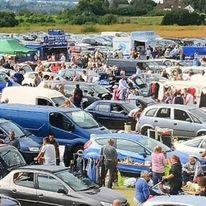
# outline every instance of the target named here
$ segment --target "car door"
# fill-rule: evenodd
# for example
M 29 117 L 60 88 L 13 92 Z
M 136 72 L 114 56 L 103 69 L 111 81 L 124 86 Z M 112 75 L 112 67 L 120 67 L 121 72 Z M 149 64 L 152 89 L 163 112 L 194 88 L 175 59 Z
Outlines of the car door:
M 120 130 L 120 129 L 124 129 L 124 123 L 130 121 L 130 117 L 128 115 L 128 111 L 126 111 L 124 107 L 120 104 L 116 103 L 111 103 L 111 115 L 110 124 L 110 128 Z
M 49 120 L 50 128 L 50 132 L 54 134 L 60 143 L 65 140 L 69 135 L 69 139 L 71 140 L 76 138 L 80 138 L 80 136 L 76 135 L 74 131 L 75 129 L 73 123 L 67 118 L 62 114 L 57 112 L 53 112 L 49 114 Z
M 124 139 L 117 139 L 116 146 L 116 147 L 118 154 L 118 158 L 122 160 L 127 159 L 125 158 L 130 158 L 135 162 L 143 163 L 145 162 L 145 158 L 147 154 L 150 151 L 148 151 L 141 145 L 132 141 Z
M 106 127 L 109 128 L 111 127 L 111 123 L 110 121 L 111 117 L 110 110 L 110 103 L 99 103 L 99 105 L 98 103 L 94 109 L 93 107 L 93 111 L 91 111 L 92 114 L 96 120 Z M 89 111 L 90 113 L 90 110 Z
M 68 196 L 66 195 L 68 192 L 67 190 L 61 182 L 57 179 L 50 175 L 49 175 L 42 173 L 38 173 L 37 176 L 37 200 L 38 206 L 61 206 L 74 205 L 74 202 L 70 201 Z M 65 194 L 62 192 L 58 192 L 61 190 L 65 192 Z
M 35 185 L 35 174 L 32 172 L 21 172 L 17 171 L 19 172 L 14 173 L 12 183 L 9 194 L 8 195 L 20 201 L 21 205 L 24 206 L 38 206 L 37 201 L 37 195 Z
M 160 108 L 159 108 L 154 118 L 153 117 L 152 125 L 154 125 L 154 127 L 167 128 L 173 129 L 173 125 L 171 123 L 171 108 L 167 107 L 162 107 Z
M 192 119 L 186 111 L 179 109 L 174 109 L 174 116 L 172 121 L 171 122 L 173 126 L 174 130 L 174 135 L 177 136 L 188 137 L 192 137 L 196 135 L 195 132 L 195 125 Z

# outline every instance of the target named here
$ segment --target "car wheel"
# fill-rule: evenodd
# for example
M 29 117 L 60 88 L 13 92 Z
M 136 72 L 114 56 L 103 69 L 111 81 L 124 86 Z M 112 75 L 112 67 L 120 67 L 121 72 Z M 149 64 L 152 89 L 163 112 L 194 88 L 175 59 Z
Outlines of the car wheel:
M 198 136 L 202 136 L 206 135 L 206 131 L 201 131 L 203 132 L 200 132 L 196 135 Z
M 147 136 L 148 134 L 148 129 L 153 129 L 150 127 L 143 127 L 141 131 L 141 134 Z
M 23 84 L 22 86 L 26 86 L 29 87 L 31 85 L 27 84 Z

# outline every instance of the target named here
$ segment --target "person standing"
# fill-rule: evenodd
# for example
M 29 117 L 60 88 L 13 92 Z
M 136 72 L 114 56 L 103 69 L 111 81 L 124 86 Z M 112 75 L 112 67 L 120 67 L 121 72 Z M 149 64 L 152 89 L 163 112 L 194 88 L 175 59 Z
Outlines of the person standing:
M 182 183 L 182 167 L 179 157 L 178 157 L 175 155 L 173 155 L 171 159 L 171 165 L 172 163 L 171 168 L 169 174 L 169 176 L 163 177 L 163 181 L 167 181 L 169 182 L 170 190 L 170 195 L 178 195 L 178 192 L 181 191 Z
M 119 94 L 119 98 L 120 100 L 124 100 L 126 98 L 127 90 L 129 87 L 126 80 L 125 76 L 123 75 L 121 79 L 119 81 L 119 92 L 120 90 Z
M 105 169 L 105 171 L 103 175 L 103 184 L 105 184 L 105 179 L 108 172 L 109 172 L 109 178 L 107 186 L 108 188 L 112 188 L 115 177 L 115 174 L 117 169 L 117 165 L 118 159 L 117 160 L 118 155 L 115 146 L 114 147 L 115 143 L 114 140 L 110 139 L 107 145 L 103 147 L 103 154 Z
M 37 162 L 42 162 L 42 158 L 43 160 L 43 164 L 46 165 L 56 165 L 56 156 L 54 144 L 53 146 L 50 142 L 50 141 L 49 137 L 45 137 L 44 139 L 44 143 L 37 157 L 36 157 L 33 159 L 39 161 Z
M 162 151 L 162 148 L 159 146 L 157 146 L 152 154 L 151 159 L 152 166 L 153 180 L 153 184 L 155 185 L 163 180 L 162 179 L 162 178 L 164 174 L 164 169 L 166 164 L 166 160 L 165 156 Z
M 79 86 L 79 84 L 76 84 L 76 87 L 74 91 L 73 98 L 73 103 L 75 106 L 80 108 L 81 107 L 81 103 L 83 98 L 83 93 Z
M 55 135 L 51 133 L 50 135 L 49 133 L 49 139 L 51 144 L 54 145 L 55 149 L 56 159 L 56 164 L 59 165 L 60 163 L 60 156 L 59 145 L 54 136 Z
M 24 80 L 24 78 L 23 74 L 22 74 L 20 69 L 18 68 L 17 72 L 13 75 L 13 78 L 15 82 L 21 85 L 23 80 Z
M 185 100 L 185 105 L 194 105 L 194 96 L 190 93 L 189 93 L 188 89 L 185 89 L 185 95 L 186 93 Z
M 176 94 L 176 95 L 173 100 L 173 104 L 182 104 L 183 106 L 184 102 L 184 98 L 182 96 L 180 91 L 179 90 Z

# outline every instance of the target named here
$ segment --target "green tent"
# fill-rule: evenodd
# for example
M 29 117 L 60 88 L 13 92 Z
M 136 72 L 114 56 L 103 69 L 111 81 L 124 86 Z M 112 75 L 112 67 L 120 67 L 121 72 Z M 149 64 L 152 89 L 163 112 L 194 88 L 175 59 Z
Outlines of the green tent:
M 0 39 L 0 53 L 3 54 L 8 54 L 13 55 L 22 54 L 22 53 L 24 54 L 32 52 L 36 52 L 35 51 L 28 48 L 22 45 L 15 39 Z

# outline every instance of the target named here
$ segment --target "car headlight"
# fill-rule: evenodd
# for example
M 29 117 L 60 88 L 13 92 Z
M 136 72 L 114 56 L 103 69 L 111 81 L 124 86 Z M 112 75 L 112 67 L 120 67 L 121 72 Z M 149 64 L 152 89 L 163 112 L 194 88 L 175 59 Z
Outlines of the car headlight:
M 39 152 L 39 148 L 37 147 L 29 147 L 29 151 L 34 152 Z
M 102 206 L 112 206 L 112 204 L 110 203 L 105 202 L 101 202 Z

